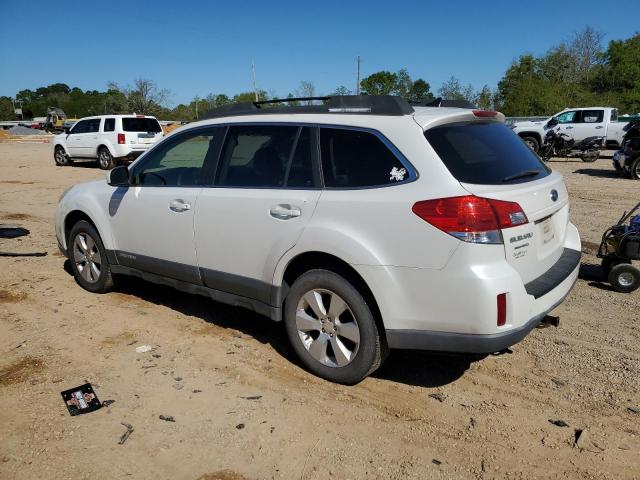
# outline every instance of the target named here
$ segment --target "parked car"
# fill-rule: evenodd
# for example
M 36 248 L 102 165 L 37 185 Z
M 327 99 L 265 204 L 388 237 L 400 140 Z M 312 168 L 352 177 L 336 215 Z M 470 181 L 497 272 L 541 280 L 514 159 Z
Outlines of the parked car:
M 77 283 L 90 292 L 110 292 L 118 274 L 130 275 L 253 310 L 275 321 L 282 321 L 295 351 L 309 371 L 332 381 L 349 384 L 358 382 L 379 367 L 389 348 L 485 353 L 502 351 L 521 340 L 568 296 L 578 276 L 581 246 L 578 231 L 569 221 L 569 198 L 562 176 L 548 168 L 505 124 L 501 113 L 459 108 L 412 106 L 399 97 L 341 96 L 326 98 L 323 105 L 263 108 L 263 102 L 222 107 L 213 111 L 208 119 L 190 124 L 168 136 L 130 166 L 115 167 L 104 180 L 74 186 L 62 196 L 57 207 L 56 232 L 61 251 L 69 258 Z
M 616 170 L 622 177 L 627 175 L 636 180 L 640 180 L 640 120 L 633 120 L 627 124 L 624 130 L 625 134 L 623 139 L 622 148 L 614 153 L 613 158 L 613 165 Z
M 69 165 L 76 159 L 97 159 L 99 168 L 107 170 L 112 168 L 121 162 L 134 160 L 147 150 L 164 136 L 161 126 L 155 117 L 142 115 L 101 115 L 103 116 L 87 117 L 79 120 L 65 132 L 54 137 L 54 159 L 57 165 L 62 166 Z
M 543 144 L 548 130 L 553 128 L 559 134 L 564 134 L 567 140 L 572 140 L 577 144 L 589 137 L 605 137 L 606 141 L 601 147 L 615 149 L 621 145 L 624 134 L 623 129 L 627 122 L 618 122 L 618 109 L 605 107 L 587 107 L 581 108 L 566 109 L 545 120 L 516 122 L 511 124 L 512 130 L 525 141 L 531 149 L 537 152 Z

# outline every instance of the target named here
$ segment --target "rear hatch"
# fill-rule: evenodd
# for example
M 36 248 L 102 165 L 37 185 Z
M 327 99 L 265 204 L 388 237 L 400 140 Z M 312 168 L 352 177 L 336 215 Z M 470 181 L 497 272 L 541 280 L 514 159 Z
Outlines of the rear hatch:
M 441 125 L 425 130 L 425 136 L 440 158 L 451 173 L 469 193 L 479 197 L 517 203 L 526 215 L 529 222 L 501 230 L 506 260 L 520 275 L 524 283 L 530 282 L 550 269 L 563 253 L 568 221 L 568 195 L 562 177 L 548 168 L 514 133 L 501 122 L 485 120 L 481 121 L 466 121 Z
M 148 148 L 163 137 L 163 132 L 158 120 L 153 117 L 142 116 L 122 117 L 122 127 L 126 137 L 126 144 L 137 149 L 144 149 Z

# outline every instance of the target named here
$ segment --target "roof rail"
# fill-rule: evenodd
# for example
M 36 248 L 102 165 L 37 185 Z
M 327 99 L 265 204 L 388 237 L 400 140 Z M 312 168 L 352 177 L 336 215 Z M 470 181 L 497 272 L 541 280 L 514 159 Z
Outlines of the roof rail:
M 409 103 L 402 97 L 388 95 L 382 96 L 351 95 L 347 96 L 305 97 L 288 98 L 224 105 L 209 111 L 201 118 L 206 119 L 241 115 L 296 113 L 342 113 L 398 116 L 412 114 L 414 110 Z M 281 104 L 302 101 L 321 101 L 324 103 L 317 105 L 269 106 L 275 104 Z

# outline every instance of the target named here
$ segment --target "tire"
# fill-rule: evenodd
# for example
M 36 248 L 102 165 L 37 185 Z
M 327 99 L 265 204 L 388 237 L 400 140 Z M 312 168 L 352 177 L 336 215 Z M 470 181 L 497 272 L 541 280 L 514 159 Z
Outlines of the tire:
M 66 154 L 63 147 L 58 145 L 54 149 L 54 160 L 57 166 L 68 166 L 73 163 L 71 159 Z
M 590 163 L 594 162 L 599 158 L 600 152 L 598 151 L 593 151 L 595 152 L 591 152 L 583 153 L 581 156 L 581 160 L 586 163 Z
M 608 276 L 610 284 L 615 291 L 625 293 L 629 293 L 634 291 L 640 287 L 640 270 L 637 268 L 630 264 L 618 264 L 612 268 Z
M 109 263 L 104 246 L 98 233 L 92 225 L 83 220 L 76 223 L 72 228 L 69 235 L 67 245 L 69 259 L 76 282 L 84 289 L 94 293 L 105 293 L 113 290 L 114 282 Z
M 622 264 L 629 264 L 630 262 L 622 259 L 618 257 L 606 257 L 602 259 L 601 265 L 605 278 L 608 278 L 612 268 L 617 265 Z
M 385 353 L 379 331 L 372 313 L 364 298 L 352 284 L 334 272 L 319 269 L 309 271 L 300 276 L 293 284 L 286 297 L 284 312 L 285 327 L 292 346 L 301 361 L 308 370 L 318 376 L 336 383 L 351 385 L 360 382 L 380 366 Z M 334 307 L 342 313 L 333 312 Z
M 523 136 L 522 139 L 527 145 L 532 150 L 537 153 L 539 150 L 540 146 L 538 141 L 535 137 L 529 136 Z
M 639 157 L 635 159 L 631 165 L 630 170 L 631 179 L 640 180 L 640 155 Z
M 98 158 L 98 164 L 99 168 L 105 170 L 109 170 L 115 167 L 116 163 L 113 157 L 109 151 L 106 147 L 101 147 L 98 151 L 97 160 Z

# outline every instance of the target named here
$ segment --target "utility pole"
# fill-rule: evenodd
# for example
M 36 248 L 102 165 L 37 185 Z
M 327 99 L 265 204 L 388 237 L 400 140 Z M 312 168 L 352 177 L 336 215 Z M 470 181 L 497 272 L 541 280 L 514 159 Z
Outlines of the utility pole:
M 356 95 L 360 95 L 360 57 L 358 54 L 357 58 L 357 62 L 356 81 L 356 87 L 355 89 Z
M 257 102 L 259 100 L 258 95 L 256 84 L 256 79 L 255 64 L 253 58 L 252 61 L 252 71 L 253 85 L 255 100 Z
M 196 98 L 195 111 L 196 115 L 196 119 L 197 121 L 199 117 L 198 116 L 198 103 L 199 99 L 197 96 Z

